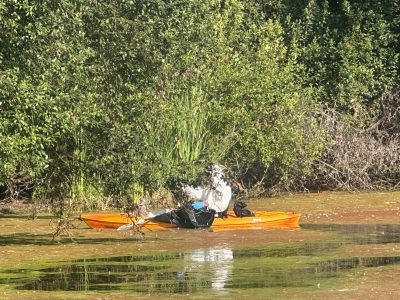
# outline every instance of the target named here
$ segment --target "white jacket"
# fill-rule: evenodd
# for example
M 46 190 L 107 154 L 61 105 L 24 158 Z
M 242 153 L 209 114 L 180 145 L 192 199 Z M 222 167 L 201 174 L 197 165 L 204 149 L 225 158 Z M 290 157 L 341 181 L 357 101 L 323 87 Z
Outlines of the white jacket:
M 190 186 L 185 186 L 182 191 L 190 197 L 196 200 L 201 201 L 206 204 L 208 204 L 209 208 L 214 210 L 217 212 L 222 212 L 228 208 L 232 195 L 231 187 L 225 182 L 219 174 L 215 174 L 210 179 L 210 184 L 205 187 L 199 187 L 195 188 Z

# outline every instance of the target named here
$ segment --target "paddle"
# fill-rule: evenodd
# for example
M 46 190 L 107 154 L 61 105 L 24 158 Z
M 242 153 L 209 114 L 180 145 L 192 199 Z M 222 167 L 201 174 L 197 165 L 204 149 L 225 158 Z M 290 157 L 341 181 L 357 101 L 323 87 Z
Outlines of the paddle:
M 138 221 L 133 222 L 126 224 L 123 225 L 117 228 L 118 231 L 124 230 L 128 230 L 134 226 L 141 225 L 150 220 L 158 216 L 162 215 L 171 211 L 170 209 L 162 209 L 162 210 L 155 212 L 149 212 L 147 216 L 147 217 L 139 219 Z

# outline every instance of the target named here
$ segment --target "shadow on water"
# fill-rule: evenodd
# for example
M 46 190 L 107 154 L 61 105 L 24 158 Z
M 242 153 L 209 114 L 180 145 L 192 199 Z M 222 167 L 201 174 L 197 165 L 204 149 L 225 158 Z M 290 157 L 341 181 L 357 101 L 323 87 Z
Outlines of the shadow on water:
M 15 214 L 11 212 L 6 214 L 0 212 L 0 219 L 17 219 L 28 220 L 32 220 L 32 216 L 28 215 Z M 50 215 L 48 216 L 36 216 L 35 219 L 38 220 L 53 220 L 54 218 L 55 217 Z
M 70 238 L 62 238 L 56 241 L 52 241 L 52 234 L 42 234 L 34 235 L 36 234 L 19 233 L 8 235 L 0 235 L 0 246 L 13 245 L 53 245 L 58 243 L 67 244 L 73 243 L 86 244 L 102 244 L 117 241 L 120 243 L 126 242 L 129 243 L 142 240 L 140 237 L 136 238 L 135 237 L 119 238 L 84 238 L 80 237 Z M 154 241 L 159 240 L 158 238 L 147 238 L 146 241 Z
M 0 284 L 11 284 L 18 289 L 25 290 L 67 291 L 78 290 L 82 291 L 111 290 L 119 291 L 124 290 L 147 293 L 194 293 L 207 290 L 222 291 L 251 288 L 298 287 L 307 288 L 322 280 L 342 276 L 343 272 L 357 268 L 366 268 L 399 264 L 400 256 L 349 257 L 339 251 L 342 246 L 361 244 L 399 243 L 400 225 L 310 225 L 302 225 L 303 230 L 333 231 L 337 233 L 338 237 L 323 240 L 292 243 L 270 244 L 260 247 L 231 249 L 227 247 L 214 247 L 185 252 L 164 252 L 153 254 L 122 256 L 86 259 L 64 262 L 37 270 L 21 269 L 7 270 L 0 274 Z

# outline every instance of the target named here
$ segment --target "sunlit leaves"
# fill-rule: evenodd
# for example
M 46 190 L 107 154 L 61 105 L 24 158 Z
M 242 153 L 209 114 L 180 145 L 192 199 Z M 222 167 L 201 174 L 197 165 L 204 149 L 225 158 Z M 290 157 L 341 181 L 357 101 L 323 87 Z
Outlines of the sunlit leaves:
M 363 109 L 377 106 L 375 99 L 395 86 L 398 72 L 398 23 L 395 18 L 398 7 L 388 0 L 377 3 L 369 1 L 272 1 L 212 0 L 168 1 L 156 0 L 108 1 L 47 0 L 43 1 L 1 1 L 0 6 L 0 164 L 0 181 L 10 184 L 19 176 L 38 185 L 50 195 L 79 197 L 96 189 L 106 195 L 129 196 L 132 186 L 139 185 L 146 191 L 155 192 L 171 177 L 182 176 L 193 181 L 208 161 L 220 161 L 233 168 L 240 177 L 250 177 L 257 181 L 269 175 L 270 186 L 293 172 L 304 172 L 323 148 L 317 121 L 312 113 L 318 107 L 334 107 L 354 117 Z

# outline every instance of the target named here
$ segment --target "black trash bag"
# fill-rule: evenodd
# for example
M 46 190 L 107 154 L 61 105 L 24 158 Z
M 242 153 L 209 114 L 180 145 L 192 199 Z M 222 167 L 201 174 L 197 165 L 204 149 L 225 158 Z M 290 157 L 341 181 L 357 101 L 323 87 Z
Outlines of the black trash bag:
M 171 212 L 170 217 L 171 222 L 182 228 L 207 228 L 211 226 L 213 222 L 215 217 L 216 211 L 208 208 L 204 207 L 200 209 L 194 209 L 191 205 L 191 203 L 188 203 L 178 209 Z
M 246 217 L 255 216 L 254 213 L 244 207 L 248 207 L 246 206 L 248 205 L 241 201 L 236 201 L 234 205 L 233 210 L 236 216 L 239 217 Z

